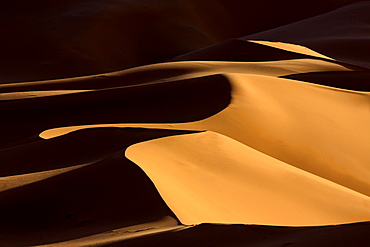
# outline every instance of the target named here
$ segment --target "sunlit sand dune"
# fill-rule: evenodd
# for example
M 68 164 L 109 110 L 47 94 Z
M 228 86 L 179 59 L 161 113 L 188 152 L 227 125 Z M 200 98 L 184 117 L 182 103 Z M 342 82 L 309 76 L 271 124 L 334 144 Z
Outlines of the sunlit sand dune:
M 369 159 L 367 152 L 370 138 L 369 133 L 366 129 L 370 122 L 370 116 L 368 112 L 369 93 L 337 89 L 328 87 L 268 76 L 237 73 L 238 74 L 224 74 L 232 86 L 232 100 L 230 105 L 219 113 L 204 120 L 188 123 L 144 124 L 120 124 L 81 126 L 52 129 L 42 133 L 41 137 L 48 138 L 66 133 L 78 129 L 99 127 L 136 127 L 199 130 L 211 130 L 226 135 L 266 154 L 300 168 L 349 187 L 359 192 L 369 195 L 367 177 L 369 176 L 367 166 Z M 345 168 L 351 163 L 351 169 Z
M 224 136 L 211 132 L 165 138 L 133 145 L 126 152 L 126 156 L 141 166 L 156 185 L 162 196 L 183 223 L 191 224 L 204 222 L 221 223 L 245 223 L 279 225 L 315 225 L 353 222 L 370 219 L 370 198 L 366 196 L 291 166 Z
M 116 1 L 59 1 L 52 3 L 41 0 L 0 2 L 0 30 L 5 38 L 0 40 L 0 117 L 0 246 L 260 246 L 369 246 L 370 198 L 370 115 L 369 16 L 370 2 L 338 0 L 301 2 L 265 0 L 257 1 L 219 0 L 163 1 L 128 0 Z

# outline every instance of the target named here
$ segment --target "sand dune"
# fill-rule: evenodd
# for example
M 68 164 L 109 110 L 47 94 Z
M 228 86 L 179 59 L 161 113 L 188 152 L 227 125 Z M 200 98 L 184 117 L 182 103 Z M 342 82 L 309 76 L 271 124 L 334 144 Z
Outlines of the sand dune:
M 1 152 L 2 168 L 3 179 L 12 179 L 13 189 L 1 192 L 1 212 L 7 212 L 1 214 L 1 244 L 11 246 L 27 246 L 65 241 L 97 234 L 116 229 L 154 221 L 166 216 L 175 217 L 161 198 L 152 183 L 139 168 L 126 159 L 120 150 L 133 143 L 150 138 L 182 132 L 159 130 L 156 135 L 153 131 L 118 129 L 85 130 L 63 137 L 47 141 L 41 141 L 19 147 L 15 150 L 5 150 Z M 40 180 L 40 173 L 47 171 L 52 174 L 52 169 L 64 169 L 64 173 L 55 174 Z M 35 179 L 24 184 L 24 176 Z
M 356 0 L 334 0 L 326 1 L 312 0 L 303 2 L 267 0 L 250 2 L 239 0 L 178 0 L 174 1 L 120 0 L 97 1 L 91 0 L 61 0 L 55 3 L 43 0 L 2 0 L 0 4 L 0 29 L 5 38 L 0 41 L 2 75 L 0 82 L 9 82 L 30 81 L 80 76 L 113 71 L 161 61 L 192 51 L 222 42 L 231 38 L 237 38 L 321 14 L 352 2 L 360 2 Z
M 368 60 L 369 54 L 369 26 L 370 22 L 368 14 L 370 7 L 369 1 L 364 1 L 359 3 L 353 4 L 328 13 L 305 20 L 259 33 L 244 37 L 243 39 L 252 39 L 274 41 L 279 41 L 288 43 L 299 44 L 306 46 L 330 57 L 369 68 L 370 65 Z M 300 31 L 305 29 L 305 32 Z
M 239 0 L 163 1 L 127 0 L 117 1 L 65 0 L 52 3 L 41 0 L 0 2 L 0 31 L 5 38 L 0 40 L 1 65 L 0 96 L 0 246 L 280 246 L 365 246 L 369 245 L 370 197 L 370 129 L 369 14 L 370 2 L 348 1 L 243 1 Z
M 370 197 L 355 192 L 280 161 L 249 147 L 224 136 L 213 132 L 205 132 L 196 134 L 164 138 L 133 145 L 126 152 L 126 156 L 139 165 L 153 181 L 166 202 L 184 224 L 193 224 L 206 222 L 217 223 L 244 223 L 278 225 L 316 225 L 353 222 L 370 219 Z
M 348 225 L 302 228 L 273 227 L 269 226 L 240 225 L 204 224 L 182 231 L 161 234 L 142 238 L 138 238 L 116 244 L 107 245 L 110 247 L 123 246 L 140 246 L 140 247 L 157 245 L 178 246 L 205 246 L 210 245 L 219 247 L 224 246 L 291 246 L 338 246 L 342 247 L 353 246 L 365 246 L 369 239 L 368 234 L 369 223 L 358 223 L 356 224 Z

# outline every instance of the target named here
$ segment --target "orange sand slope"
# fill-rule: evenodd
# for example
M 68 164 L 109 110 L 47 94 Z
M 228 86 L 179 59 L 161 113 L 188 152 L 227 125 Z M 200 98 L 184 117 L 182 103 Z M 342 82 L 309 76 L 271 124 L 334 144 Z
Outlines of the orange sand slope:
M 213 10 L 210 1 L 158 1 L 157 5 L 144 1 L 71 1 L 59 2 L 54 6 L 38 0 L 30 10 L 44 8 L 45 12 L 36 16 L 8 1 L 1 3 L 9 13 L 19 13 L 19 20 L 4 14 L 3 32 L 9 35 L 6 57 L 8 62 L 0 88 L 0 246 L 290 246 L 365 246 L 369 244 L 370 200 L 370 68 L 367 53 L 370 49 L 369 16 L 370 2 L 358 3 L 318 16 L 317 1 L 309 1 L 301 16 L 311 18 L 273 29 L 266 24 L 246 25 L 241 8 L 249 6 L 241 1 L 215 1 Z M 290 13 L 289 4 L 266 0 L 247 10 L 252 19 L 272 12 L 261 7 L 264 3 Z M 329 11 L 352 1 L 328 1 L 322 8 Z M 26 37 L 38 48 L 32 51 L 20 40 Z M 299 20 L 299 15 L 281 19 L 280 25 Z M 31 51 L 29 58 L 9 52 L 18 47 L 20 52 Z M 254 31 L 259 33 L 237 39 L 232 35 Z M 126 36 L 116 30 L 121 20 L 127 29 Z M 151 37 L 155 44 L 141 41 L 144 36 Z M 133 52 L 122 58 L 121 49 Z M 148 22 L 146 35 L 139 30 Z M 229 27 L 235 27 L 227 32 L 217 30 Z M 216 16 L 224 16 L 225 22 L 221 23 Z M 109 37 L 116 40 L 110 45 Z M 29 32 L 21 33 L 27 27 Z

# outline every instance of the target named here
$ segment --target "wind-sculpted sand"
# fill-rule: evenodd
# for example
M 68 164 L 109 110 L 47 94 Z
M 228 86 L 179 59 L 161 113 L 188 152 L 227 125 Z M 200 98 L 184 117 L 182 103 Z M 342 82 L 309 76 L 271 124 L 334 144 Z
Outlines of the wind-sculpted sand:
M 9 38 L 1 42 L 9 49 L 0 62 L 6 65 L 0 79 L 0 246 L 367 246 L 370 241 L 370 153 L 370 68 L 367 54 L 370 49 L 369 19 L 370 1 L 343 6 L 353 1 L 329 1 L 320 7 L 317 1 L 308 1 L 305 11 L 296 5 L 267 0 L 252 6 L 243 1 L 156 1 L 87 1 L 60 1 L 54 6 L 42 1 L 35 1 L 28 11 L 26 7 L 18 8 L 14 2 L 3 1 L 1 32 Z M 274 23 L 279 9 L 287 16 Z M 271 8 L 262 8 L 263 3 Z

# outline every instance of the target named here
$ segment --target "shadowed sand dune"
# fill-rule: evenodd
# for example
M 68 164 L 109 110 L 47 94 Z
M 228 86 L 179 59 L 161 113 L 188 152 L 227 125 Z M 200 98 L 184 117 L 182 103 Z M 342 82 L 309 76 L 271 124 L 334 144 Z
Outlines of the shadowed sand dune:
M 312 246 L 369 246 L 370 196 L 370 117 L 369 16 L 370 2 L 348 1 L 263 1 L 222 0 L 180 1 L 112 0 L 108 1 L 64 0 L 53 3 L 44 1 L 2 0 L 0 4 L 0 29 L 3 37 L 0 41 L 0 117 L 0 246 Z
M 254 247 L 261 246 L 307 246 L 336 246 L 340 247 L 355 246 L 363 246 L 369 241 L 368 233 L 369 223 L 359 223 L 351 225 L 331 226 L 303 228 L 295 228 L 281 227 L 279 228 L 268 226 L 217 225 L 205 224 L 181 231 L 166 233 L 144 238 L 138 238 L 117 244 L 108 245 L 109 247 L 124 246 L 154 246 L 158 245 L 175 246 L 229 246 L 250 246 Z
M 8 94 L 0 104 L 1 112 L 4 119 L 1 124 L 2 146 L 17 142 L 22 139 L 35 135 L 50 127 L 83 124 L 109 123 L 120 122 L 173 122 L 192 121 L 208 117 L 223 109 L 230 102 L 230 86 L 225 78 L 219 74 L 209 77 L 204 77 L 185 80 L 172 81 L 167 83 L 150 83 L 138 86 L 128 87 L 118 87 L 91 91 L 80 93 L 74 93 L 47 97 L 43 95 L 35 98 L 22 97 L 18 95 L 16 100 L 7 100 Z M 11 126 L 14 131 L 9 132 L 7 126 Z M 27 120 L 27 128 L 23 127 Z M 195 106 L 199 109 L 194 111 Z
M 59 0 L 57 3 L 43 0 L 1 0 L 0 5 L 0 29 L 4 38 L 0 40 L 0 48 L 1 82 L 12 82 L 51 79 L 94 74 L 112 71 L 165 60 L 192 51 L 222 42 L 230 38 L 236 38 L 286 24 L 328 11 L 358 0 L 332 0 L 328 1 L 312 0 L 306 2 L 267 0 L 260 1 L 228 0 L 177 0 L 173 1 L 161 0 L 157 1 L 141 0 Z
M 163 217 L 175 217 L 162 200 L 152 183 L 140 169 L 125 158 L 122 151 L 132 143 L 162 136 L 184 133 L 184 131 L 177 131 L 133 129 L 109 129 L 83 130 L 69 135 L 47 141 L 43 140 L 12 149 L 1 151 L 2 169 L 1 183 L 14 188 L 1 188 L 0 197 L 2 202 L 0 206 L 1 240 L 2 246 L 29 246 L 44 243 L 58 242 L 93 235 L 98 233 L 158 220 Z M 37 176 L 44 171 L 50 171 L 49 177 Z M 168 222 L 170 226 L 176 226 L 178 221 L 174 220 Z M 35 180 L 24 182 L 26 175 Z M 54 174 L 55 169 L 64 170 Z
M 370 5 L 369 0 L 344 7 L 326 14 L 270 30 L 244 37 L 243 39 L 249 40 L 252 39 L 274 41 L 279 41 L 288 43 L 301 44 L 333 58 L 369 68 L 370 66 L 368 58 L 370 54 L 369 43 L 369 29 L 370 19 L 368 13 L 370 9 Z
M 350 73 L 342 72 L 318 72 L 298 74 L 291 75 L 285 76 L 285 78 L 303 81 L 329 86 L 352 90 L 363 91 L 370 91 L 370 73 L 367 71 L 355 71 L 357 72 L 351 71 Z

